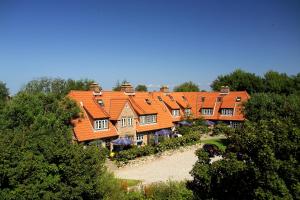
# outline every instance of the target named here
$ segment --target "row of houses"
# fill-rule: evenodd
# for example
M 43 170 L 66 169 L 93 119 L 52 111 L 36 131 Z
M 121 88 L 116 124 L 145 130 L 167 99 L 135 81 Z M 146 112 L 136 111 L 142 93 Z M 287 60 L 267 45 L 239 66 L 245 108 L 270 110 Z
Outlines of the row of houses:
M 157 131 L 164 129 L 171 129 L 179 123 L 187 118 L 195 119 L 200 118 L 216 122 L 222 121 L 233 127 L 244 121 L 244 117 L 241 111 L 242 103 L 248 100 L 250 95 L 245 91 L 230 91 L 228 87 L 224 87 L 218 92 L 170 92 L 168 87 L 164 86 L 157 92 L 135 92 L 130 83 L 124 83 L 121 87 L 121 91 L 102 91 L 101 87 L 96 83 L 90 86 L 90 91 L 71 91 L 68 95 L 71 99 L 75 100 L 81 108 L 83 115 L 79 118 L 73 121 L 74 126 L 73 131 L 74 140 L 87 145 L 92 142 L 101 143 L 110 146 L 110 142 L 119 137 L 126 137 L 132 140 L 133 143 L 142 145 L 148 144 L 151 136 Z

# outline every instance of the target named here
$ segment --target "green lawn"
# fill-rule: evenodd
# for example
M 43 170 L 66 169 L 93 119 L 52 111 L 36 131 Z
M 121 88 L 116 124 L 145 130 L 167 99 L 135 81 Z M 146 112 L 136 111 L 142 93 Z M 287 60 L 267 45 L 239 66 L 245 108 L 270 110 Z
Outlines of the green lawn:
M 221 149 L 223 151 L 225 151 L 226 147 L 228 144 L 228 140 L 226 139 L 211 139 L 207 140 L 203 140 L 202 143 L 205 144 L 214 144 L 218 146 L 220 150 Z
M 122 182 L 127 182 L 128 187 L 136 186 L 137 185 L 142 182 L 141 180 L 129 179 L 118 179 Z

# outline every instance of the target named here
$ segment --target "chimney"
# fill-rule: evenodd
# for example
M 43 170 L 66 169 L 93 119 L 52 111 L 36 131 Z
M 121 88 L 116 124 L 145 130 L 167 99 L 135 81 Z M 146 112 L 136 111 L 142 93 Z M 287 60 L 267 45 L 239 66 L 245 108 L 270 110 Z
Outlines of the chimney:
M 95 95 L 95 92 L 97 94 L 101 93 L 102 88 L 100 86 L 98 83 L 94 82 L 95 83 L 91 83 L 89 87 L 91 92 L 92 91 L 93 91 Z
M 163 85 L 160 89 L 160 92 L 169 93 L 169 89 L 167 85 Z
M 220 93 L 221 94 L 225 94 L 223 95 L 229 94 L 230 90 L 229 86 L 221 86 Z
M 121 86 L 121 91 L 122 91 L 126 93 L 134 93 L 134 89 L 132 85 L 128 82 L 124 82 Z

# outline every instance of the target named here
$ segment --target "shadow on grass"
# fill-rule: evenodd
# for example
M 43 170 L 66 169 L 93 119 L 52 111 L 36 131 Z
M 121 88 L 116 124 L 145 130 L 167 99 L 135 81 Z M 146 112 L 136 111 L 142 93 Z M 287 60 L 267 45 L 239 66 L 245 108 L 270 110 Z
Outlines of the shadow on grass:
M 221 151 L 225 151 L 225 150 L 229 143 L 228 139 L 211 139 L 207 140 L 201 142 L 204 144 L 214 144 L 219 147 L 219 149 L 223 150 Z

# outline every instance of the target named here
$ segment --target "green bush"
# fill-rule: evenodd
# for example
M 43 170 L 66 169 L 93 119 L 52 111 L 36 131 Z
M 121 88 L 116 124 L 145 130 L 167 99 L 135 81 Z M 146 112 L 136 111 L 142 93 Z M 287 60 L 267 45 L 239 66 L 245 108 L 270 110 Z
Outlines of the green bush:
M 138 157 L 151 155 L 163 152 L 167 150 L 174 149 L 176 149 L 180 147 L 185 146 L 196 144 L 198 142 L 200 142 L 200 138 L 199 134 L 195 133 L 192 133 L 176 138 L 169 138 L 155 146 L 151 146 L 149 145 L 141 147 L 139 147 L 135 146 L 130 149 L 122 151 L 116 154 L 116 158 L 117 162 L 122 163 L 128 163 L 129 160 L 132 160 Z
M 224 135 L 230 136 L 234 131 L 234 129 L 223 123 L 220 123 L 218 124 L 213 128 L 212 133 L 213 136 L 219 135 L 223 134 Z
M 145 196 L 147 199 L 164 200 L 166 199 L 171 200 L 189 200 L 193 199 L 193 194 L 191 190 L 187 189 L 185 183 L 183 182 L 167 181 L 169 182 L 162 183 L 158 183 L 152 184 L 150 185 L 145 188 Z

